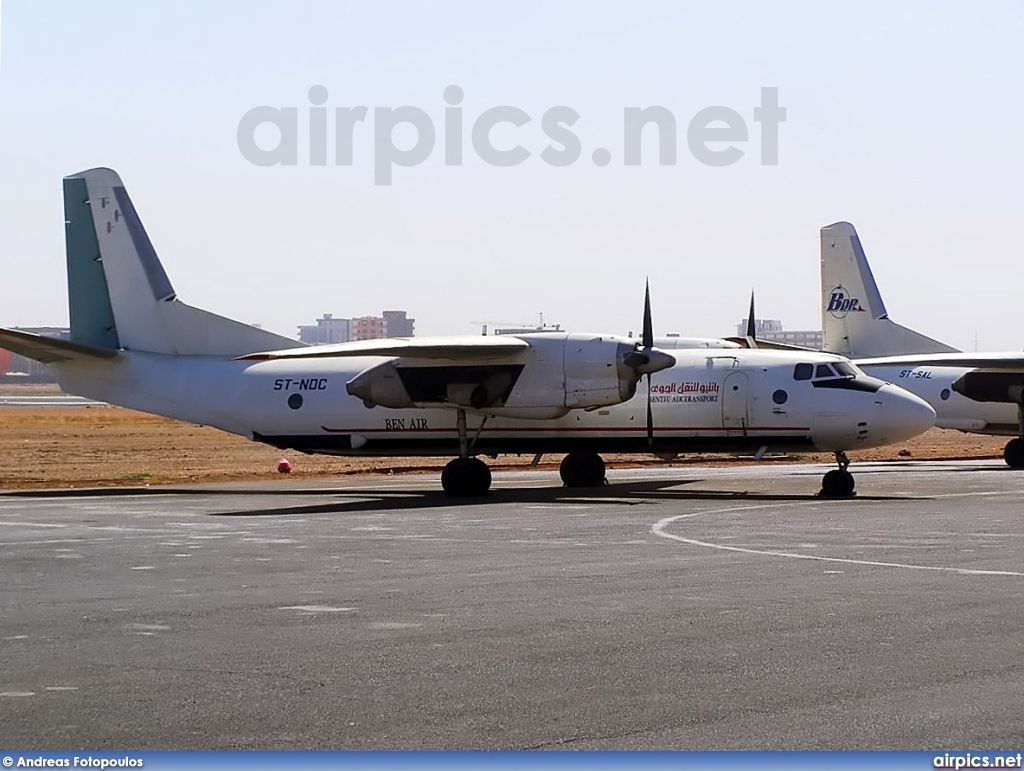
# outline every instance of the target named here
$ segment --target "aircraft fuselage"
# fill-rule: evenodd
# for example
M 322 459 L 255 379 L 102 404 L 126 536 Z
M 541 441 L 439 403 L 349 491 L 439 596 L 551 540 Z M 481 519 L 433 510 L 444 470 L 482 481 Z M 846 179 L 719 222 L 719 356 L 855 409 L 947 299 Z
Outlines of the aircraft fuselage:
M 974 367 L 955 367 L 924 365 L 915 366 L 901 365 L 865 364 L 859 365 L 869 375 L 896 384 L 927 401 L 936 411 L 935 423 L 937 427 L 991 435 L 1018 436 L 1018 405 L 1008 402 L 978 401 L 965 397 L 954 389 L 953 384 L 966 374 L 978 369 Z
M 676 350 L 676 365 L 652 375 L 651 398 L 655 430 L 653 443 L 648 442 L 646 425 L 647 383 L 642 380 L 634 397 L 621 404 L 587 411 L 575 410 L 561 418 L 541 420 L 491 416 L 472 447 L 475 454 L 593 452 L 639 452 L 663 454 L 705 451 L 752 451 L 765 447 L 781 451 L 820 450 L 834 452 L 878 446 L 918 434 L 932 422 L 931 408 L 903 391 L 865 376 L 794 379 L 796 362 L 819 364 L 843 360 L 828 354 L 749 350 Z M 451 408 L 389 409 L 368 405 L 347 393 L 346 384 L 362 372 L 387 360 L 375 357 L 248 361 L 124 352 L 113 361 L 97 365 L 71 363 L 56 365 L 66 391 L 239 434 L 277 447 L 334 455 L 449 455 L 457 452 L 456 411 Z M 468 410 L 470 438 L 474 436 L 484 414 Z

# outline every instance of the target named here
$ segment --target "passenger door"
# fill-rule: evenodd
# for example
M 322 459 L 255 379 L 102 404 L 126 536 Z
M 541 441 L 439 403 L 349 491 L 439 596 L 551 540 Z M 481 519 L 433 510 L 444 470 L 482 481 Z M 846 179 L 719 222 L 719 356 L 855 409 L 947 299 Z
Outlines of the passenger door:
M 746 435 L 749 424 L 749 380 L 745 372 L 734 372 L 727 375 L 723 383 L 723 388 L 721 400 L 722 414 L 722 424 L 726 431 L 726 435 Z

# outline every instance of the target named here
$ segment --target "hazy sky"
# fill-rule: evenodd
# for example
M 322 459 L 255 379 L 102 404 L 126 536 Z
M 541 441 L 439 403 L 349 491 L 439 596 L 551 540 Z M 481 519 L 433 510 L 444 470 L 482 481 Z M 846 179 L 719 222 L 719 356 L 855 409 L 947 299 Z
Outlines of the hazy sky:
M 755 287 L 759 314 L 796 329 L 819 328 L 818 230 L 841 218 L 856 224 L 893 319 L 962 348 L 1018 349 L 1024 342 L 1015 312 L 1020 309 L 1024 99 L 1024 5 L 1020 1 L 865 3 L 775 2 L 492 3 L 192 2 L 5 0 L 0 9 L 0 326 L 67 323 L 61 177 L 97 165 L 118 169 L 182 300 L 289 335 L 324 312 L 351 317 L 404 308 L 417 320 L 417 334 L 475 333 L 478 322 L 552 321 L 574 330 L 623 332 L 640 327 L 644 278 L 650 276 L 656 333 L 731 335 Z M 394 168 L 392 185 L 374 185 L 375 108 L 407 105 L 423 109 L 438 131 L 432 154 L 419 166 Z M 236 143 L 241 116 L 260 105 L 297 108 L 298 164 L 261 167 L 247 161 Z M 697 161 L 687 145 L 687 126 L 698 111 L 715 105 L 735 109 L 747 126 L 749 141 L 711 144 L 745 151 L 733 165 L 712 168 Z M 624 108 L 665 106 L 676 117 L 677 164 L 658 166 L 655 127 L 644 133 L 642 166 L 624 165 Z M 514 168 L 486 165 L 472 149 L 472 125 L 486 109 L 515 106 L 533 118 L 525 126 L 499 125 L 491 134 L 495 148 L 525 147 L 532 155 Z M 539 155 L 550 142 L 540 123 L 546 109 L 573 107 L 582 154 L 572 166 L 549 166 Z M 778 165 L 761 165 L 761 125 L 753 121 L 763 87 L 776 87 L 788 119 L 779 126 Z M 310 86 L 327 88 L 328 165 L 310 165 Z M 462 87 L 463 165 L 445 165 L 445 88 Z M 352 166 L 334 165 L 334 108 L 361 106 L 370 112 L 354 129 Z M 264 150 L 276 146 L 276 130 L 263 125 L 254 136 Z M 396 146 L 411 148 L 416 134 L 406 126 L 395 132 Z M 611 151 L 607 166 L 591 160 L 597 147 Z

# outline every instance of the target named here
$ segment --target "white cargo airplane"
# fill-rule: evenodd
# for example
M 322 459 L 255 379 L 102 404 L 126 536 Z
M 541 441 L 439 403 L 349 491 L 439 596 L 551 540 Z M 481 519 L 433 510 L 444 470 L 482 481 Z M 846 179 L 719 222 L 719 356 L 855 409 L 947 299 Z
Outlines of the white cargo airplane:
M 678 349 L 671 355 L 655 349 L 647 302 L 642 343 L 615 336 L 559 333 L 376 340 L 311 347 L 189 306 L 179 301 L 117 173 L 97 168 L 64 179 L 71 342 L 0 329 L 0 345 L 52 365 L 64 391 L 220 429 L 277 447 L 311 453 L 376 456 L 457 455 L 442 471 L 442 488 L 453 496 L 480 495 L 490 489 L 490 471 L 477 455 L 565 453 L 560 476 L 568 487 L 592 486 L 604 482 L 603 453 L 652 453 L 664 457 L 690 451 L 820 450 L 834 452 L 841 468 L 826 473 L 822 491 L 833 496 L 853 493 L 846 451 L 903 440 L 930 428 L 935 412 L 917 396 L 863 374 L 842 357 L 827 354 L 728 349 Z M 648 377 L 648 398 L 633 398 L 642 375 Z
M 854 226 L 844 221 L 821 228 L 821 269 L 823 350 L 854 358 L 857 365 L 872 375 L 904 387 L 928 401 L 937 413 L 935 426 L 973 433 L 1014 436 L 1005 446 L 1004 459 L 1014 469 L 1024 468 L 1024 352 L 965 353 L 891 321 Z

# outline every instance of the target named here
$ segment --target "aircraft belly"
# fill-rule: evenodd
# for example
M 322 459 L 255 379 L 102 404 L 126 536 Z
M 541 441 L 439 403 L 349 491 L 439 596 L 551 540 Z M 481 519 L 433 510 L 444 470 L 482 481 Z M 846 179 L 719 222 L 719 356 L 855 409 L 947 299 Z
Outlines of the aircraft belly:
M 571 435 L 498 436 L 483 434 L 473 447 L 473 454 L 484 455 L 589 452 L 604 454 L 673 454 L 703 452 L 754 452 L 765 446 L 783 452 L 807 451 L 813 444 L 808 434 L 787 435 L 767 434 L 736 436 L 719 432 L 715 434 L 656 436 L 653 445 L 648 445 L 646 435 Z M 456 454 L 458 445 L 457 437 L 454 432 L 448 437 L 376 435 L 355 449 L 352 440 L 353 436 L 363 438 L 359 434 L 319 435 L 255 435 L 256 440 L 280 448 L 320 454 L 372 456 L 451 456 Z

